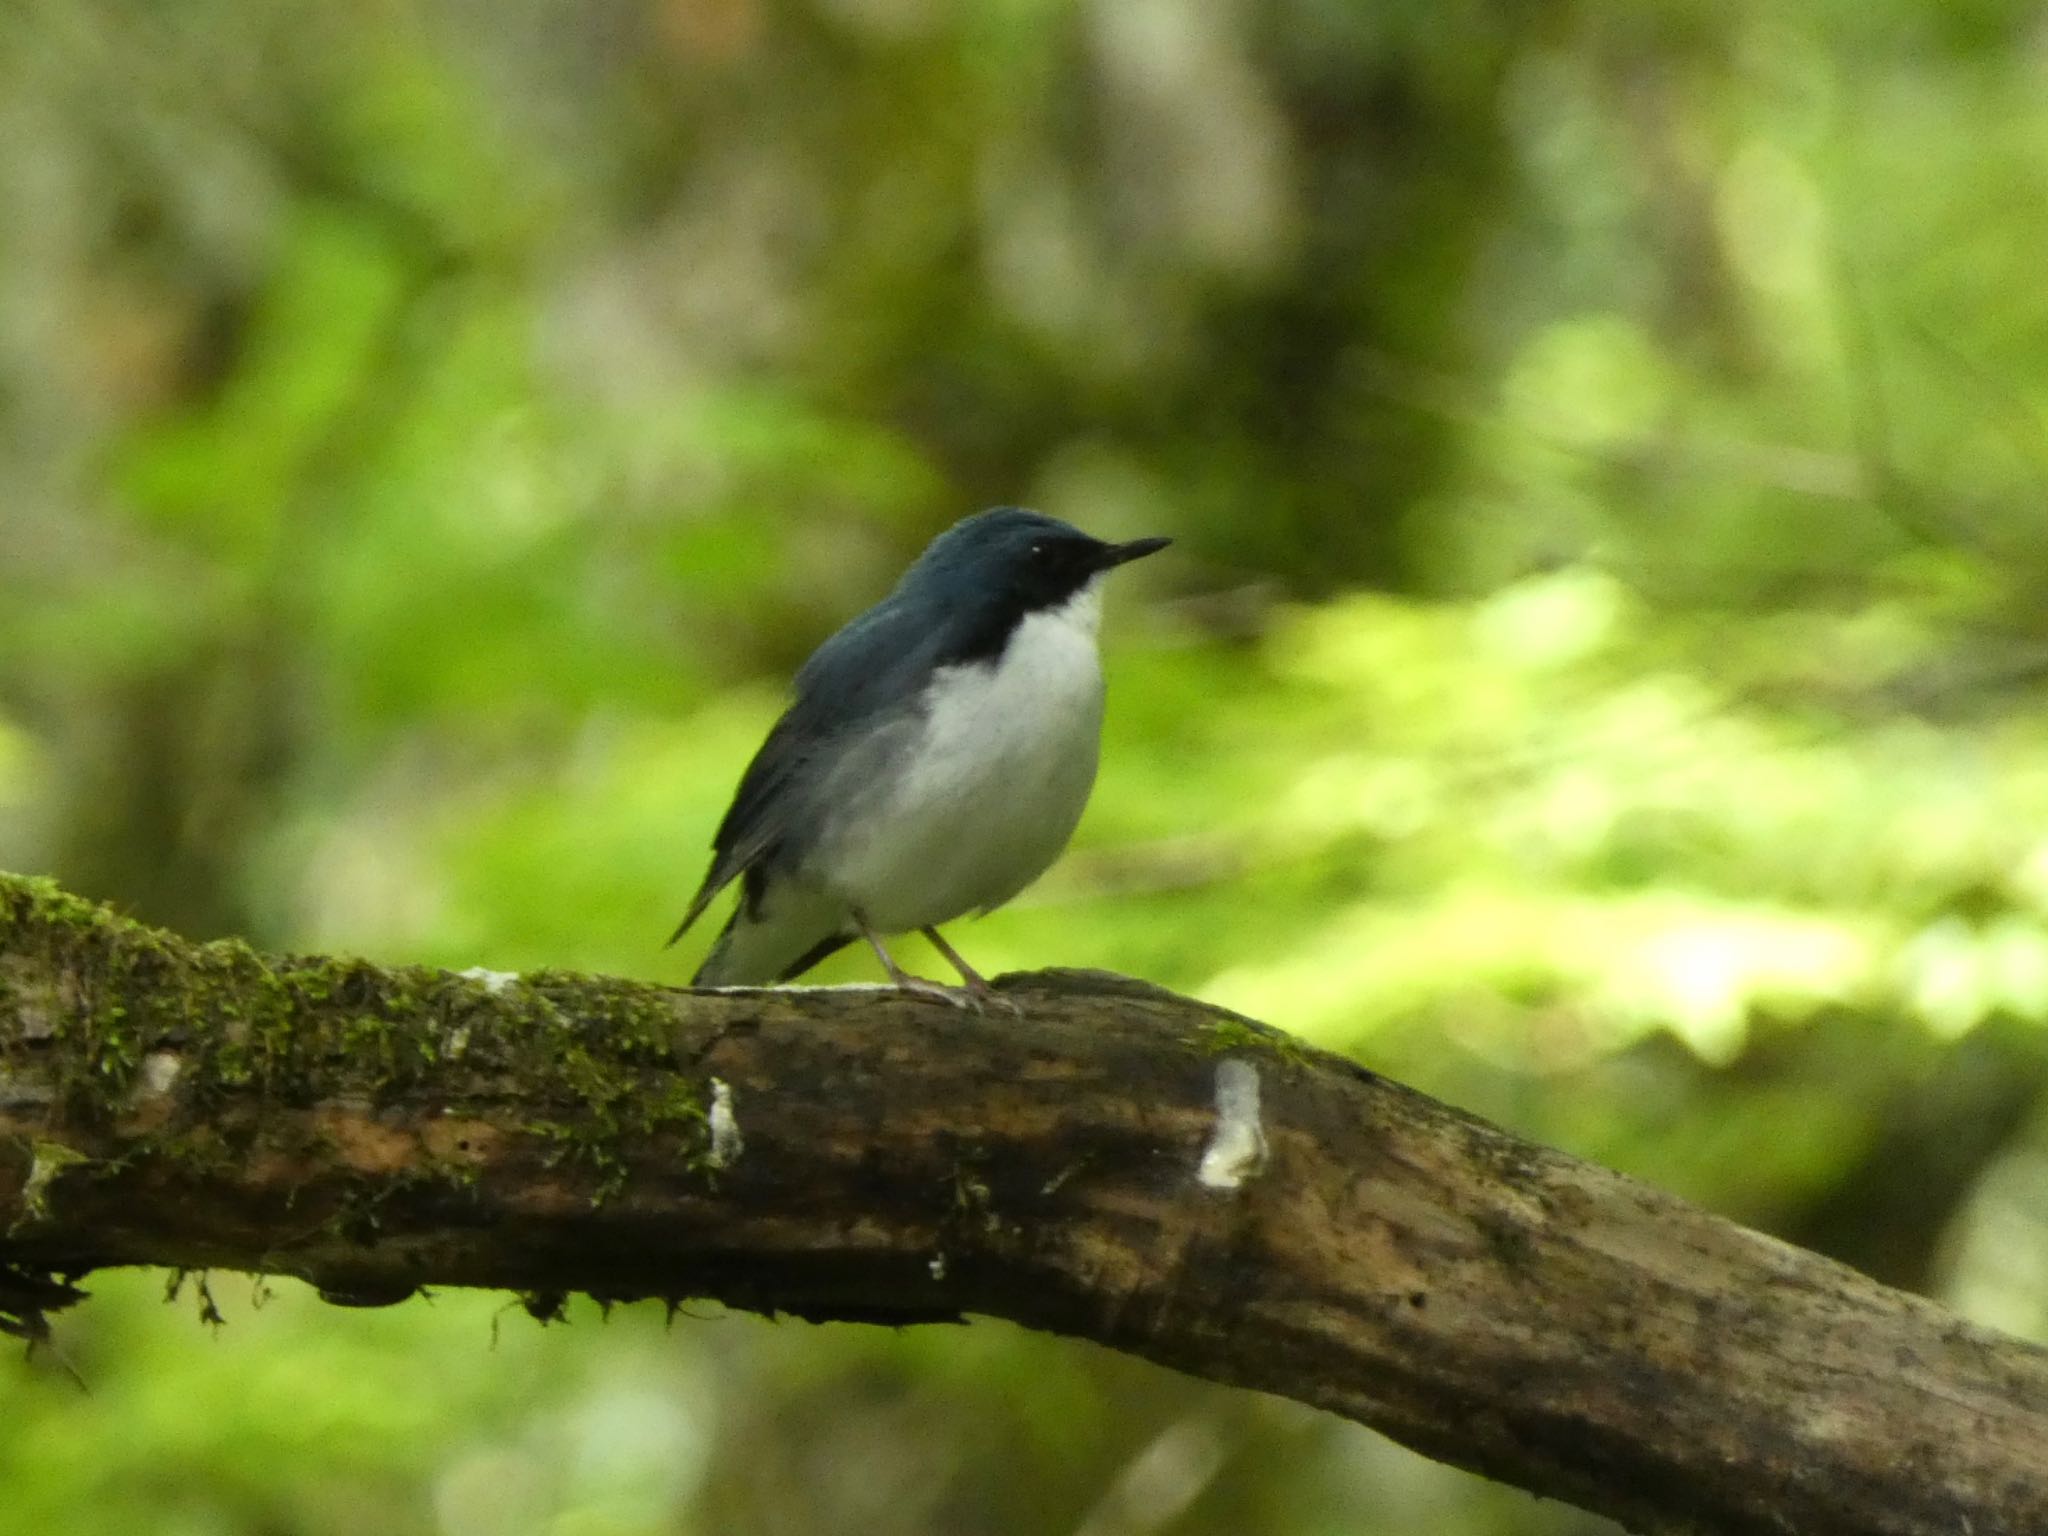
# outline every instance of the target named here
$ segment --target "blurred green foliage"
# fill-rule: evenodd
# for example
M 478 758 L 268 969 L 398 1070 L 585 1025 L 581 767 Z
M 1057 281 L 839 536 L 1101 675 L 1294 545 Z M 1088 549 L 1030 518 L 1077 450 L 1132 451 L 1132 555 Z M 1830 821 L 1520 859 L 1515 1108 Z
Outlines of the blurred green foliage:
M 498 3 L 20 0 L 0 31 L 0 858 L 190 933 L 457 964 L 586 966 L 680 980 L 696 956 L 657 948 L 700 873 L 711 828 L 793 665 L 954 516 L 998 500 L 1038 504 L 1105 535 L 1174 534 L 1176 552 L 1119 580 L 1105 774 L 1073 854 L 1015 907 L 955 935 L 981 966 L 1108 965 L 1247 1009 L 1476 1109 L 2036 1337 L 2048 1337 L 2048 435 L 2048 65 L 2036 6 L 2001 0 L 1808 5 L 1147 0 L 502 0 Z M 996 1325 L 905 1334 L 634 1313 L 545 1332 L 486 1296 L 359 1316 L 219 1277 L 226 1328 L 211 1338 L 148 1277 L 108 1277 L 62 1335 L 89 1397 L 55 1368 L 0 1372 L 0 1533 L 681 1532 L 1594 1532 L 1600 1523 L 1424 1464 L 1347 1425 Z

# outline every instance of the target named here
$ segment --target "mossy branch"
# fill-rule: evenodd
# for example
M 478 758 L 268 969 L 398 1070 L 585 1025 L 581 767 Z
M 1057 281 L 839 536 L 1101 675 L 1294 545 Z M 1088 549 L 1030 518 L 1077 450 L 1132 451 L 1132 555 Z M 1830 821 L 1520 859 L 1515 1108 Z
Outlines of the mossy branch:
M 429 1284 L 621 1298 L 710 1298 L 757 1311 L 901 1324 L 996 1314 L 1340 1412 L 1445 1460 L 1660 1531 L 1876 1536 L 2048 1532 L 2048 1355 L 1604 1170 L 1521 1141 L 1263 1026 L 1118 978 L 1057 972 L 1008 979 L 1023 1017 L 976 1017 L 871 989 L 686 992 L 574 974 L 464 975 L 335 959 L 266 958 L 237 943 L 195 945 L 128 923 L 41 882 L 0 877 L 0 1328 L 35 1337 L 47 1312 L 78 1297 L 64 1282 L 110 1264 L 222 1267 L 304 1276 L 337 1301 L 394 1302 Z

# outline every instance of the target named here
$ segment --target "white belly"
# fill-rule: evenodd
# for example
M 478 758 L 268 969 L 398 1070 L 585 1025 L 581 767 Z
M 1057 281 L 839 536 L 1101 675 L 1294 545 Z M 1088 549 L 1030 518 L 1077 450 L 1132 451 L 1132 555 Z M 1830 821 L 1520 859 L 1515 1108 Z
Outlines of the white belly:
M 1099 600 L 1091 587 L 1062 608 L 1023 619 L 998 662 L 946 669 L 934 679 L 920 733 L 875 799 L 850 794 L 845 827 L 812 862 L 812 874 L 884 933 L 907 932 L 1001 905 L 1038 877 L 1063 850 L 1083 812 L 1096 770 L 1103 705 L 1103 683 L 1095 637 Z

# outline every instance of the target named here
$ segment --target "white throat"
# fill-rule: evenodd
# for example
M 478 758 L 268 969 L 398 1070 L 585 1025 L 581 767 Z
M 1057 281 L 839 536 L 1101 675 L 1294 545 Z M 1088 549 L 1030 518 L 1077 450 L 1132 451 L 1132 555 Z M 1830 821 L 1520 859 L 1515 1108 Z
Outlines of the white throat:
M 1032 644 L 1042 645 L 1054 635 L 1070 644 L 1077 640 L 1093 648 L 1099 629 L 1102 606 L 1102 577 L 1099 573 L 1058 606 L 1038 610 L 1025 616 L 1010 640 L 1013 646 L 1025 641 L 1026 631 L 1034 626 Z

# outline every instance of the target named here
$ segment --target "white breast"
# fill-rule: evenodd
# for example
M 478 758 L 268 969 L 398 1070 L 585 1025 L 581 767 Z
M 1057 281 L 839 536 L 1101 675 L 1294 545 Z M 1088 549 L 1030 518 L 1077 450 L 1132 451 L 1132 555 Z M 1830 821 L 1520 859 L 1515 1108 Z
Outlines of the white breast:
M 1096 638 L 1101 598 L 1093 583 L 1062 608 L 1029 615 L 1020 624 L 997 661 L 942 669 L 929 688 L 921 734 L 900 762 L 900 778 L 820 853 L 815 871 L 884 933 L 909 931 L 1001 905 L 1036 878 L 1062 851 L 1079 819 L 1094 781 L 1102 717 L 1103 684 Z

